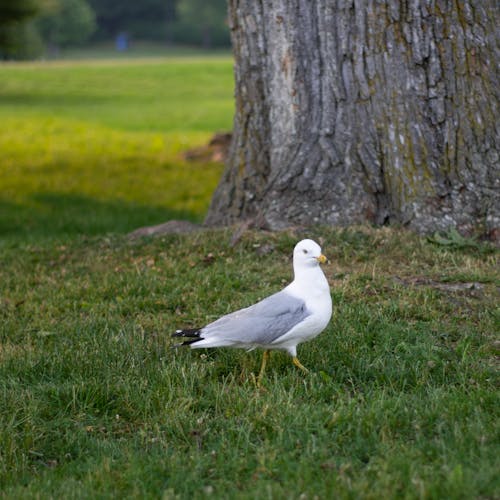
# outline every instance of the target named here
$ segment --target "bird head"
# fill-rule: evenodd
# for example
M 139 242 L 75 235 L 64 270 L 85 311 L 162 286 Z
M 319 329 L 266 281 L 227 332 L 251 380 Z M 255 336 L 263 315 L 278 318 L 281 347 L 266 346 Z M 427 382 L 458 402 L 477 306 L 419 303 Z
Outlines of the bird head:
M 316 242 L 310 239 L 305 239 L 296 244 L 293 255 L 294 266 L 303 267 L 316 266 L 320 263 L 324 263 L 328 260 L 322 253 L 321 248 Z

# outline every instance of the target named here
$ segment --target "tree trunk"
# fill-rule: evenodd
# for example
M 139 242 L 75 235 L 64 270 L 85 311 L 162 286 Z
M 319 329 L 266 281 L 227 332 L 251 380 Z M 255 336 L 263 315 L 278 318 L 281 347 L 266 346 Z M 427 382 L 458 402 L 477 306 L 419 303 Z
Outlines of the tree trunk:
M 236 108 L 232 143 L 225 172 L 213 198 L 206 223 L 215 226 L 262 214 L 272 228 L 315 223 L 335 225 L 369 222 L 377 224 L 398 223 L 425 232 L 455 227 L 465 234 L 494 232 L 498 235 L 500 224 L 499 190 L 500 186 L 499 146 L 500 142 L 499 105 L 499 9 L 495 0 L 229 0 L 229 18 L 235 57 Z

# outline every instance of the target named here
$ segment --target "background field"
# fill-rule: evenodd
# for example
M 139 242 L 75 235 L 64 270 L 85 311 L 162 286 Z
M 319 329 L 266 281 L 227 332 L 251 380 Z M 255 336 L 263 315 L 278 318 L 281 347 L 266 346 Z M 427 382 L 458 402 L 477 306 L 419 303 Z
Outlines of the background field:
M 0 65 L 0 211 L 0 232 L 4 238 L 106 233 L 127 231 L 139 226 L 176 218 L 200 221 L 205 214 L 211 194 L 221 173 L 221 165 L 188 163 L 182 160 L 181 151 L 205 143 L 215 131 L 232 129 L 232 63 L 229 57 L 193 57 L 122 61 Z
M 222 168 L 219 164 L 186 163 L 181 151 L 205 143 L 214 131 L 231 129 L 232 83 L 230 58 L 190 58 L 125 62 L 112 61 L 0 66 L 0 449 L 0 490 L 4 498 L 199 498 L 211 495 L 216 498 L 495 498 L 499 497 L 498 298 L 498 252 L 489 245 L 448 235 L 448 239 L 431 240 L 396 229 L 353 228 L 339 231 L 321 227 L 277 233 L 246 233 L 238 245 L 231 247 L 231 230 L 206 231 L 189 235 L 130 241 L 124 233 L 139 226 L 181 217 L 201 221 Z M 262 389 L 255 388 L 254 377 L 260 362 L 259 352 L 171 350 L 170 332 L 179 327 L 199 325 L 280 289 L 291 277 L 290 253 L 297 239 L 307 236 L 319 240 L 331 262 L 325 266 L 336 311 L 328 329 L 317 339 L 299 348 L 299 358 L 312 372 L 304 377 L 284 354 L 272 355 Z

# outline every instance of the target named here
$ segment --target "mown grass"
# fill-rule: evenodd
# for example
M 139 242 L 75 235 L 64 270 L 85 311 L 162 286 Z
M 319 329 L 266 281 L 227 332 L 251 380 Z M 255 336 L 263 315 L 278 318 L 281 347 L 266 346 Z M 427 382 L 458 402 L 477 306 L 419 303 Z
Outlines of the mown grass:
M 174 58 L 150 61 L 106 61 L 92 62 L 0 65 L 0 204 L 0 233 L 4 238 L 51 237 L 80 234 L 102 234 L 108 232 L 124 232 L 142 225 L 158 223 L 174 218 L 202 221 L 222 169 L 221 164 L 200 164 L 183 161 L 183 150 L 206 143 L 215 130 L 230 130 L 232 117 L 232 80 L 231 59 L 222 58 Z
M 217 498 L 497 498 L 499 461 L 498 334 L 498 252 L 486 245 L 441 246 L 401 230 L 360 228 L 337 230 L 317 227 L 306 231 L 245 234 L 238 245 L 231 247 L 231 230 L 205 231 L 187 235 L 130 241 L 123 233 L 138 226 L 180 217 L 201 221 L 221 166 L 185 163 L 179 152 L 204 142 L 214 130 L 230 127 L 230 112 L 216 103 L 230 103 L 230 63 L 226 59 L 201 62 L 68 64 L 43 67 L 0 65 L 0 140 L 2 152 L 0 174 L 0 490 L 4 498 L 198 498 L 210 496 Z M 304 236 L 318 239 L 331 261 L 324 269 L 331 285 L 335 314 L 324 334 L 299 348 L 299 359 L 312 370 L 305 377 L 283 353 L 272 354 L 262 389 L 255 388 L 254 377 L 260 365 L 260 353 L 234 350 L 173 350 L 169 334 L 178 327 L 197 326 L 280 289 L 291 277 L 291 249 Z M 194 94 L 183 94 L 181 74 L 202 80 L 187 82 Z M 122 95 L 117 99 L 110 84 L 119 75 Z M 87 108 L 102 93 L 101 107 Z M 204 103 L 213 99 L 214 106 L 207 116 Z
M 133 40 L 127 51 L 117 51 L 116 46 L 114 42 L 99 42 L 80 47 L 63 48 L 56 54 L 47 54 L 48 60 L 68 60 L 72 61 L 85 59 L 89 60 L 110 59 L 115 59 L 124 60 L 134 58 L 149 59 L 153 58 L 178 57 L 210 57 L 216 55 L 222 55 L 229 56 L 231 52 L 230 48 L 208 49 L 203 49 L 199 47 L 178 45 L 170 45 L 161 43 L 137 40 Z
M 247 234 L 237 247 L 229 247 L 230 233 L 215 231 L 132 242 L 120 236 L 76 238 L 61 246 L 43 243 L 3 249 L 3 265 L 0 272 L 1 320 L 0 486 L 8 498 L 45 496 L 82 497 L 203 497 L 210 493 L 223 498 L 332 498 L 494 498 L 498 493 L 498 405 L 495 334 L 498 330 L 496 255 L 487 249 L 482 253 L 444 250 L 404 231 L 360 229 L 339 231 L 314 229 L 305 233 Z M 295 241 L 305 235 L 320 239 L 332 262 L 325 267 L 335 305 L 335 316 L 324 334 L 299 349 L 300 360 L 313 371 L 304 377 L 283 353 L 273 354 L 262 391 L 255 387 L 253 376 L 260 363 L 259 353 L 226 350 L 198 351 L 172 350 L 169 335 L 176 327 L 201 324 L 281 288 L 291 274 L 290 251 Z M 477 288 L 454 292 L 412 282 L 415 277 L 441 283 L 474 282 Z M 273 252 L 258 256 L 259 245 L 273 244 Z

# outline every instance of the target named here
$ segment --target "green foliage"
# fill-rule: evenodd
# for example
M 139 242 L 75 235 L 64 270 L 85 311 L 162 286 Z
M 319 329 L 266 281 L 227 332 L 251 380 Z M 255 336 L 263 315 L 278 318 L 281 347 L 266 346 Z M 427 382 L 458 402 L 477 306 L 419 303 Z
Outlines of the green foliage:
M 31 59 L 40 55 L 43 51 L 43 44 L 35 25 L 30 21 L 33 17 L 46 8 L 50 0 L 0 0 L 0 59 Z
M 141 2 L 117 0 L 89 0 L 97 16 L 98 30 L 96 34 L 97 39 L 108 39 L 116 37 L 118 33 L 125 32 L 133 39 L 167 41 L 171 43 L 195 45 L 207 48 L 216 47 L 228 47 L 230 43 L 228 28 L 226 24 L 227 0 L 213 0 L 209 1 L 199 0 L 146 0 Z
M 85 0 L 57 0 L 21 1 L 11 13 L 7 8 L 6 16 L 2 18 L 2 0 L 0 2 L 0 57 L 7 59 L 34 59 L 43 55 L 47 46 L 52 50 L 67 46 L 77 45 L 87 40 L 95 29 L 95 17 L 93 11 Z
M 229 31 L 226 23 L 227 11 L 227 4 L 226 0 L 216 0 L 209 2 L 202 0 L 180 0 L 177 6 L 177 16 L 176 21 L 171 27 L 172 36 L 174 41 L 182 43 L 201 45 L 206 48 L 217 46 L 226 46 L 230 44 Z
M 165 40 L 167 35 L 167 24 L 173 21 L 175 14 L 175 0 L 143 0 L 139 2 L 130 0 L 88 0 L 96 13 L 98 26 L 97 39 L 111 39 L 121 32 L 126 32 L 133 37 L 150 40 Z
M 0 27 L 15 22 L 19 22 L 27 19 L 33 16 L 43 9 L 47 2 L 46 0 L 0 0 Z
M 44 50 L 44 46 L 43 41 L 34 22 L 30 20 L 22 22 L 14 22 L 1 26 L 0 45 L 0 59 L 11 60 L 29 60 L 37 58 L 43 54 Z
M 85 0 L 57 0 L 52 9 L 46 12 L 37 18 L 37 26 L 46 44 L 51 46 L 62 47 L 80 44 L 88 39 L 96 29 L 95 16 L 94 12 Z
M 145 0 L 140 2 L 116 0 L 22 0 L 15 2 L 0 0 L 0 58 L 9 59 L 32 59 L 42 56 L 46 50 L 50 56 L 56 54 L 61 48 L 83 44 L 95 33 L 95 40 L 114 40 L 117 35 L 124 34 L 134 43 L 138 40 L 145 40 L 202 46 L 206 48 L 229 46 L 229 33 L 226 23 L 226 0 L 220 0 L 208 2 L 194 0 Z

